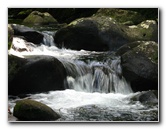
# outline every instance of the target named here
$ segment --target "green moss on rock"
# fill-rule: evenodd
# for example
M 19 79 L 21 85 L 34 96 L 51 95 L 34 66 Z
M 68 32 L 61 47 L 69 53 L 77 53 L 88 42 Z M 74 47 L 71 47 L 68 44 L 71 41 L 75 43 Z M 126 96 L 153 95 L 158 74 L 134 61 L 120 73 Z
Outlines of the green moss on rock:
M 23 21 L 24 24 L 27 24 L 25 23 L 30 24 L 36 24 L 34 25 L 38 24 L 36 25 L 49 24 L 57 24 L 58 23 L 56 19 L 55 19 L 48 13 L 47 12 L 43 13 L 36 11 L 34 11 L 26 17 Z
M 141 52 L 152 62 L 156 64 L 158 64 L 158 44 L 154 42 L 146 42 L 142 44 L 141 44 L 134 49 L 136 50 L 134 51 Z
M 100 8 L 94 16 L 105 16 L 110 17 L 114 19 L 118 22 L 123 24 L 130 25 L 137 24 L 143 21 L 144 20 L 146 19 L 139 13 L 134 11 L 129 10 L 125 10 L 116 8 L 102 8 L 101 10 Z
M 14 113 L 12 114 L 20 120 L 27 121 L 48 121 L 55 120 L 61 117 L 49 107 L 44 104 L 41 103 L 33 100 L 26 99 L 24 100 L 17 101 L 17 102 L 14 108 Z
M 157 23 L 153 20 L 147 20 L 142 22 L 136 26 L 130 26 L 127 28 L 125 28 L 125 31 L 128 36 L 131 42 L 132 41 L 156 41 L 157 43 L 158 39 L 158 27 Z

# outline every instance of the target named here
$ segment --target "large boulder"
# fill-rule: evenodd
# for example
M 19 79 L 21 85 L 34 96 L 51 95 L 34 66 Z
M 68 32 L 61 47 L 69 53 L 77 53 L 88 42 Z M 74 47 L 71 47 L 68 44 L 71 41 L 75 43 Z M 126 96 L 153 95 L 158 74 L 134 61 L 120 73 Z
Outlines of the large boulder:
M 8 82 L 11 82 L 12 81 L 14 77 L 18 72 L 21 68 L 23 66 L 27 63 L 27 60 L 24 58 L 20 58 L 16 56 L 10 55 L 8 55 Z
M 47 25 L 54 24 L 58 24 L 57 20 L 55 19 L 54 18 L 54 17 L 47 12 L 43 13 L 42 13 L 38 11 L 34 11 L 28 15 L 23 21 L 24 24 L 28 24 L 39 25 Z
M 54 40 L 57 45 L 57 46 L 62 47 L 79 50 L 83 49 L 88 50 L 102 51 L 109 50 L 113 51 L 116 50 L 123 45 L 127 43 L 140 40 L 141 41 L 157 41 L 158 39 L 158 26 L 156 22 L 154 21 L 145 21 L 141 23 L 136 26 L 127 26 L 120 24 L 111 18 L 110 17 L 102 16 L 93 16 L 95 17 L 84 18 L 78 19 L 72 22 L 67 26 L 57 31 L 57 32 L 54 37 Z
M 20 36 L 24 39 L 29 42 L 31 42 L 35 44 L 40 44 L 43 40 L 43 36 L 44 38 L 43 34 L 31 28 L 25 26 L 23 25 L 13 24 L 11 25 L 14 31 L 14 36 Z
M 54 111 L 52 109 L 46 105 L 36 101 L 27 99 L 25 99 L 23 100 L 17 101 L 16 106 L 15 104 L 13 115 L 19 119 L 21 121 L 52 121 L 56 120 L 61 117 Z
M 60 47 L 64 47 L 79 50 L 83 49 L 88 50 L 102 51 L 109 50 L 113 50 L 120 46 L 121 46 L 127 42 L 125 38 L 125 34 L 118 23 L 115 23 L 115 21 L 108 17 L 91 17 L 87 18 L 84 18 L 78 19 L 72 22 L 67 26 L 59 30 L 55 35 L 54 40 L 56 44 Z
M 66 71 L 64 67 L 61 62 L 57 59 L 53 57 L 49 56 L 35 56 L 27 58 L 25 63 L 25 59 L 23 60 L 18 57 L 16 57 L 10 58 L 10 55 L 9 58 L 9 62 L 13 63 L 10 65 L 9 66 L 9 75 L 8 90 L 8 94 L 11 95 L 15 95 L 40 92 L 45 92 L 53 90 L 63 90 L 65 89 L 66 75 Z M 23 62 L 22 64 L 20 63 Z
M 140 13 L 134 11 L 121 9 L 115 8 L 101 8 L 101 10 L 100 8 L 94 16 L 105 16 L 110 17 L 116 20 L 117 22 L 128 25 L 134 25 L 138 24 L 143 21 L 146 20 Z
M 141 91 L 150 90 L 155 89 L 153 90 L 158 90 L 158 45 L 156 42 L 152 41 L 139 41 L 128 44 L 127 44 L 118 49 L 117 53 L 116 54 L 121 56 L 121 63 L 123 72 L 123 76 L 131 83 L 131 86 L 134 91 Z

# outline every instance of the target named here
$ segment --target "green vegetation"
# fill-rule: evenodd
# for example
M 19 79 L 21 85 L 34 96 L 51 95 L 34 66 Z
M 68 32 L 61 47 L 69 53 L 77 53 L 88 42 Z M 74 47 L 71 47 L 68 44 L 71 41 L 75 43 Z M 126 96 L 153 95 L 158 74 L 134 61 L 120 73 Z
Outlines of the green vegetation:
M 38 25 L 42 24 L 46 24 L 55 23 L 57 24 L 57 21 L 48 13 L 47 12 L 43 13 L 37 11 L 33 11 L 29 16 L 24 19 L 23 23 L 34 24 L 35 25 L 36 24 L 40 24 Z

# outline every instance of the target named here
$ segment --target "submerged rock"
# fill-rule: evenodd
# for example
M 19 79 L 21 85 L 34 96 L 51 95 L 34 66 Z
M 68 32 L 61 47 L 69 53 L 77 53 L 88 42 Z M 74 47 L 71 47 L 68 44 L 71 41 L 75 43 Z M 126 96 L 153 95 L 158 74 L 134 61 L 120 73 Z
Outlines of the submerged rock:
M 54 17 L 47 12 L 43 13 L 42 13 L 38 11 L 34 11 L 28 15 L 23 21 L 24 25 L 25 23 L 28 24 L 38 25 L 42 25 L 45 24 L 43 25 L 48 24 L 46 25 L 53 24 L 58 24 L 57 20 L 55 19 L 54 18 Z
M 152 90 L 152 89 L 157 90 L 158 88 L 158 45 L 156 42 L 150 41 L 137 41 L 139 42 L 135 42 L 122 46 L 117 52 L 117 54 L 121 56 L 122 60 L 121 65 L 122 65 L 123 75 L 131 84 L 132 89 L 135 91 L 139 91 Z
M 53 57 L 49 56 L 34 56 L 27 59 L 26 60 L 27 62 L 19 65 L 19 62 L 17 60 L 23 60 L 18 57 L 14 57 L 18 59 L 16 60 L 15 61 L 15 62 L 10 65 L 9 70 L 9 76 L 10 78 L 8 84 L 8 94 L 11 95 L 15 95 L 40 92 L 45 92 L 53 90 L 61 90 L 65 89 L 66 72 L 64 67 L 61 62 L 57 59 Z M 12 62 L 9 57 L 10 62 Z M 19 66 L 19 68 L 16 67 Z
M 17 101 L 16 106 L 15 104 L 13 115 L 19 119 L 21 121 L 51 121 L 56 120 L 61 117 L 49 107 L 44 104 L 41 103 L 33 100 L 24 99 L 26 100 L 23 100 Z

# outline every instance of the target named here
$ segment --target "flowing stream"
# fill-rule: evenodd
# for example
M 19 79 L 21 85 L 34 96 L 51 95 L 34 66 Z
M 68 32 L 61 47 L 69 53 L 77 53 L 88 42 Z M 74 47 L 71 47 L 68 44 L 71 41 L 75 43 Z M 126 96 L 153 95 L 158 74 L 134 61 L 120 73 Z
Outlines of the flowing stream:
M 49 106 L 58 113 L 59 113 L 61 117 L 58 121 L 158 121 L 158 104 L 144 104 L 137 100 L 131 99 L 144 92 L 140 92 L 134 93 L 133 92 L 130 86 L 130 82 L 127 82 L 123 75 L 121 65 L 121 61 L 120 57 L 115 56 L 113 52 L 101 52 L 81 50 L 80 51 L 67 49 L 63 48 L 61 49 L 57 48 L 54 42 L 53 38 L 54 32 L 48 31 L 43 31 L 44 36 L 43 41 L 40 45 L 36 45 L 32 43 L 26 41 L 18 37 L 13 37 L 13 47 L 9 50 L 9 54 L 12 54 L 24 58 L 35 55 L 48 55 L 53 56 L 60 60 L 64 66 L 67 72 L 67 85 L 66 90 L 58 91 L 49 91 L 48 93 L 30 94 L 26 97 L 43 103 Z M 16 97 L 14 98 L 9 96 L 9 106 L 12 112 L 17 99 L 18 101 L 22 98 Z

